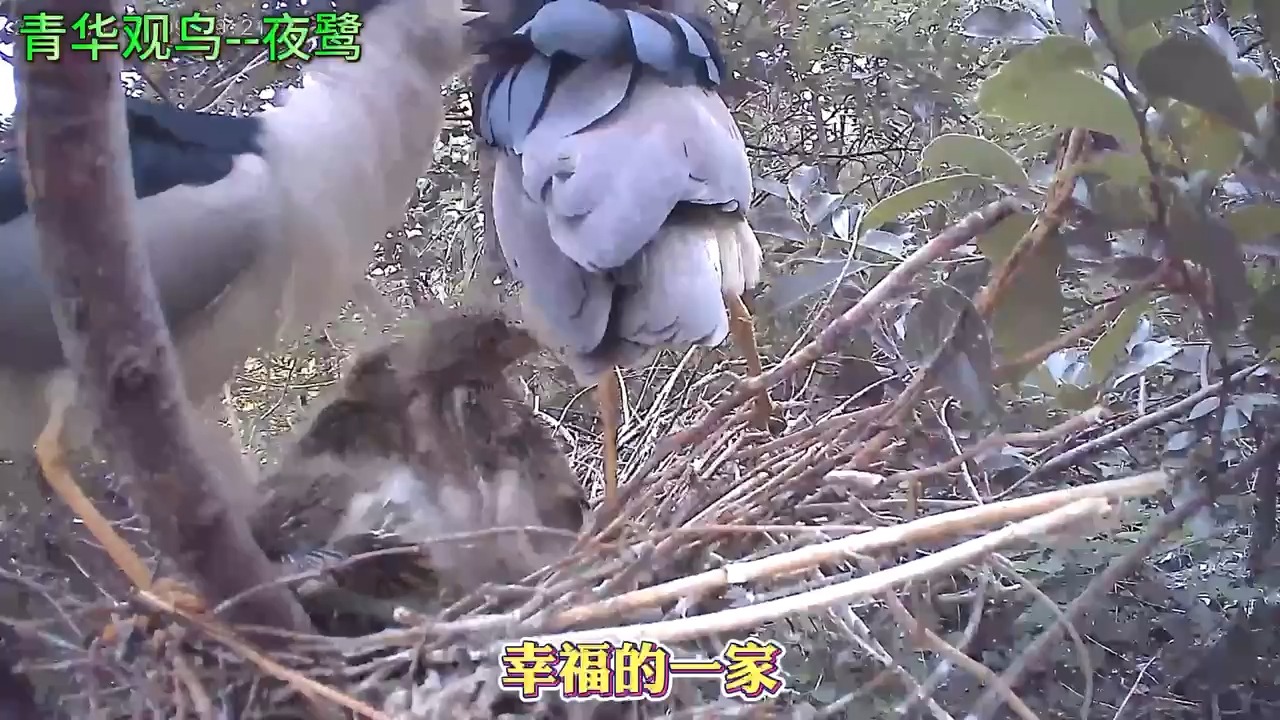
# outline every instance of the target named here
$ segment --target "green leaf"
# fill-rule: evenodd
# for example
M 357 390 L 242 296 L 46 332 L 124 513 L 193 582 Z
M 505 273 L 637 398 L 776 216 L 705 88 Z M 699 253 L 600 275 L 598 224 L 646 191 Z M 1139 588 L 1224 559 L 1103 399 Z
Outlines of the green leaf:
M 1224 123 L 1216 121 L 1214 117 L 1194 107 L 1182 103 L 1178 118 L 1181 123 L 1179 136 L 1189 171 L 1204 171 L 1215 179 L 1219 179 L 1236 166 L 1243 152 L 1244 144 L 1240 133 Z
M 946 164 L 999 181 L 1025 188 L 1028 182 L 1027 174 L 1012 155 L 991 141 L 977 136 L 961 134 L 945 134 L 938 137 L 924 149 L 920 162 L 921 168 L 939 168 Z
M 867 230 L 876 229 L 886 222 L 918 209 L 931 202 L 949 199 L 956 191 L 981 185 L 984 180 L 982 176 L 974 174 L 960 174 L 929 180 L 899 191 L 880 201 L 859 218 L 858 227 L 855 237 L 860 238 Z
M 942 283 L 925 292 L 921 302 L 912 309 L 904 326 L 904 350 L 920 362 L 931 362 L 949 341 L 949 353 L 937 370 L 940 385 L 959 401 L 964 410 L 980 418 L 987 418 L 999 411 L 1000 407 L 994 385 L 991 342 L 986 325 L 968 297 L 952 286 Z
M 1090 185 L 1090 207 L 1104 222 L 1105 226 L 1112 230 L 1144 228 L 1149 225 L 1154 216 L 1154 208 L 1150 200 L 1146 184 L 1134 185 L 1118 180 L 1108 180 Z
M 1172 255 L 1195 262 L 1208 271 L 1213 295 L 1209 304 L 1211 315 L 1203 319 L 1209 335 L 1216 342 L 1222 342 L 1237 330 L 1241 306 L 1247 297 L 1249 286 L 1242 251 L 1230 227 L 1217 218 L 1207 213 L 1198 198 L 1181 192 L 1171 192 L 1169 200 L 1169 233 L 1166 250 Z
M 1263 241 L 1273 235 L 1280 226 L 1280 205 L 1269 203 L 1260 203 L 1239 208 L 1228 213 L 1224 219 L 1240 243 L 1255 243 Z
M 1089 351 L 1090 385 L 1099 385 L 1107 379 L 1127 356 L 1127 345 L 1142 317 L 1149 307 L 1149 301 L 1144 297 L 1142 301 L 1135 303 L 1124 309 L 1113 324 L 1098 338 Z
M 1137 77 L 1150 96 L 1175 99 L 1217 116 L 1238 130 L 1256 135 L 1258 131 L 1256 121 L 1235 79 L 1229 62 L 1204 34 L 1170 36 L 1143 54 L 1137 65 Z
M 1173 14 L 1167 7 L 1167 0 L 1093 0 L 1100 18 L 1125 58 L 1132 60 L 1140 57 L 1145 50 L 1159 42 L 1163 38 L 1153 22 L 1161 17 L 1167 17 Z M 1177 3 L 1182 10 L 1190 4 L 1190 0 L 1183 0 Z
M 1095 172 L 1106 176 L 1109 181 L 1130 187 L 1145 187 L 1151 178 L 1150 168 L 1144 157 L 1137 153 L 1115 152 L 1106 152 L 1092 155 L 1081 166 L 1081 172 Z
M 1047 241 L 1021 263 L 1007 292 L 995 309 L 991 322 L 995 344 L 1004 358 L 1013 359 L 1057 337 L 1062 323 L 1064 302 L 1058 278 L 1058 271 L 1066 253 L 1061 243 Z M 1006 218 L 976 240 L 984 256 L 995 266 L 1001 265 L 1034 222 L 1034 215 L 1019 213 Z
M 1053 394 L 1056 401 L 1065 409 L 1083 411 L 1097 404 L 1100 394 L 1099 390 L 1093 386 L 1082 388 L 1070 385 L 1061 385 Z
M 1061 36 L 1051 36 L 1013 58 L 981 85 L 978 97 L 979 108 L 985 113 L 1020 123 L 1046 124 L 1061 127 L 1082 127 L 1116 136 L 1123 142 L 1137 144 L 1139 140 L 1137 124 L 1123 97 L 1085 69 L 1096 73 L 1096 64 L 1089 48 L 1079 41 Z
M 1242 75 L 1237 78 L 1237 83 L 1246 101 L 1246 106 L 1254 113 L 1266 106 L 1271 104 L 1275 98 L 1276 85 L 1266 77 Z
M 1083 41 L 1060 35 L 1051 35 L 1021 50 L 1002 66 L 998 74 L 1016 77 L 1021 83 L 1034 84 L 1046 73 L 1053 73 L 1080 70 L 1097 71 L 1098 66 L 1092 50 Z

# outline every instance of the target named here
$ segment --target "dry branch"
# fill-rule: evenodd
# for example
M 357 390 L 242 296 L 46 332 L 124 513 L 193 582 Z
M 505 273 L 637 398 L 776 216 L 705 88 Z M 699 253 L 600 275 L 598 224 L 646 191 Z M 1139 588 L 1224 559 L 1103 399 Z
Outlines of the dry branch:
M 1136 570 L 1162 540 L 1177 529 L 1211 500 L 1203 487 L 1199 492 L 1156 521 L 1127 553 L 1112 560 L 1106 569 L 1092 580 L 1083 592 L 1068 605 L 1056 623 L 1047 629 L 1028 647 L 1020 654 L 1003 674 L 1002 679 L 1007 686 L 1015 688 L 1025 674 L 1044 658 L 1052 646 L 1060 640 L 1067 627 L 1088 608 L 1094 605 L 1113 587 Z M 1266 461 L 1280 451 L 1280 434 L 1273 437 L 1250 457 L 1227 473 L 1222 481 L 1231 485 L 1243 482 Z M 995 692 L 989 690 L 980 699 L 966 719 L 983 720 L 993 717 L 1000 699 Z
M 868 554 L 896 547 L 914 546 L 1007 522 L 1024 520 L 1074 502 L 1092 498 L 1124 499 L 1149 496 L 1167 488 L 1168 476 L 1162 470 L 1126 478 L 1056 491 L 928 516 L 902 525 L 881 528 L 841 539 L 751 561 L 746 561 L 675 580 L 660 586 L 645 588 L 590 605 L 572 609 L 556 617 L 551 623 L 553 627 L 562 627 L 623 613 L 681 598 L 697 596 L 732 585 L 790 574 L 826 563 L 846 560 L 858 554 Z
M 50 280 L 59 335 L 78 386 L 98 418 L 107 461 L 133 479 L 133 497 L 149 524 L 156 549 L 172 560 L 206 598 L 221 599 L 269 578 L 273 569 L 252 540 L 245 522 L 229 512 L 218 480 L 198 459 L 170 338 L 158 304 L 145 257 L 134 239 L 133 195 L 118 56 L 107 52 L 101 60 L 72 49 L 73 33 L 61 36 L 61 60 L 20 63 L 20 117 L 24 171 L 46 272 Z M 310 624 L 297 603 L 283 589 L 259 595 L 241 607 L 243 619 L 303 630 Z M 120 10 L 112 0 L 31 0 L 24 11 L 115 16 Z
M 619 627 L 566 633 L 534 639 L 558 646 L 562 642 L 581 643 L 623 639 L 672 642 L 757 627 L 767 621 L 867 598 L 886 592 L 918 578 L 928 577 L 981 561 L 985 557 L 1011 544 L 1039 540 L 1095 520 L 1110 511 L 1110 503 L 1104 498 L 1085 498 L 930 555 L 880 572 L 769 601 L 699 616 Z

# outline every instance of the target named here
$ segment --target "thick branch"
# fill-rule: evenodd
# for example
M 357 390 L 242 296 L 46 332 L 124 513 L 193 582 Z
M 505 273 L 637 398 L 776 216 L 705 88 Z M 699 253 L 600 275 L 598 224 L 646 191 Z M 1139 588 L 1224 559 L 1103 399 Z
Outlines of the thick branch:
M 274 569 L 254 542 L 243 519 L 230 512 L 218 479 L 198 458 L 170 337 L 162 317 L 145 258 L 134 238 L 136 226 L 118 55 L 107 52 L 95 61 L 88 52 L 71 50 L 72 32 L 61 36 L 61 60 L 21 62 L 19 115 L 28 193 L 40 241 L 45 271 L 53 286 L 53 307 L 60 338 L 80 392 L 96 413 L 107 462 L 133 479 L 133 498 L 149 522 L 155 548 L 172 561 L 207 601 L 219 601 L 270 579 Z M 305 615 L 285 589 L 255 596 L 239 607 L 239 620 L 302 630 L 310 627 Z M 119 15 L 114 0 L 27 0 L 25 13 L 49 12 L 71 17 L 88 14 Z

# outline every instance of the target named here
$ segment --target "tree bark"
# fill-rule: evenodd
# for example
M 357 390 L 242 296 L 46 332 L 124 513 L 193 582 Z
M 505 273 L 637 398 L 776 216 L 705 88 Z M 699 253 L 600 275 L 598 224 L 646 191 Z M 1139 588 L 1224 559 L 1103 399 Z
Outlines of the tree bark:
M 229 511 L 218 477 L 200 461 L 171 340 L 157 301 L 146 258 L 135 239 L 134 195 L 118 54 L 106 52 L 98 59 L 70 47 L 74 33 L 61 35 L 61 59 L 19 62 L 19 128 L 28 198 L 39 237 L 45 272 L 52 284 L 54 314 L 63 348 L 79 392 L 98 419 L 98 435 L 107 462 L 132 480 L 131 495 L 147 520 L 155 549 L 175 563 L 179 572 L 207 602 L 214 603 L 275 577 L 275 570 L 254 542 L 243 518 Z M 231 619 L 303 631 L 311 628 L 305 613 L 285 588 L 255 594 L 235 608 Z M 119 16 L 117 0 L 26 0 L 24 13 L 50 12 L 72 19 L 87 13 Z

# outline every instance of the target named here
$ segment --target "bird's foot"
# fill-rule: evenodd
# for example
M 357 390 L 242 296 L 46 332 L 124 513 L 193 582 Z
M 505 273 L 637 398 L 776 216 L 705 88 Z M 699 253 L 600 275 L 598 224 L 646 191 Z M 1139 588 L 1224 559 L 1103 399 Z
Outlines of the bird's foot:
M 773 431 L 775 406 L 767 392 L 762 392 L 752 400 L 753 404 L 749 416 L 749 421 L 752 427 L 757 430 L 767 432 Z
M 124 605 L 125 613 L 112 612 L 110 617 L 96 635 L 89 638 L 88 643 L 91 647 L 112 648 L 127 655 L 135 653 L 145 644 L 155 650 L 164 642 L 163 617 L 171 611 L 191 615 L 202 614 L 207 610 L 207 606 L 201 597 L 184 584 L 171 578 L 160 578 L 153 583 L 149 590 L 145 590 L 146 597 L 134 597 Z
M 746 361 L 748 374 L 751 379 L 760 378 L 763 374 L 763 367 L 755 334 L 753 318 L 740 296 L 726 295 L 725 300 L 729 310 L 731 335 L 734 343 Z M 767 388 L 763 388 L 755 394 L 749 416 L 749 422 L 756 430 L 768 432 L 772 427 L 775 408 L 770 398 Z

